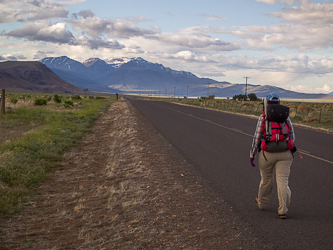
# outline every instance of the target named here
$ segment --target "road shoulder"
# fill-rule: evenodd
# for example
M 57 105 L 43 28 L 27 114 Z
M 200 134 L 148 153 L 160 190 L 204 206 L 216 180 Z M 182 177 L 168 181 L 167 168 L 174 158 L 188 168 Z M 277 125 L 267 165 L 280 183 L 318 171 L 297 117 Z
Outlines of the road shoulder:
M 184 159 L 149 123 L 126 99 L 121 101 L 113 102 L 107 112 L 96 122 L 91 133 L 77 143 L 77 147 L 67 153 L 63 166 L 52 175 L 52 179 L 43 183 L 38 189 L 39 194 L 23 205 L 21 214 L 8 221 L 1 221 L 6 225 L 0 237 L 1 249 L 46 249 L 55 248 L 70 249 L 74 248 L 93 249 L 184 249 L 260 249 L 264 247 L 247 226 L 238 219 L 237 214 L 227 203 L 217 197 Z

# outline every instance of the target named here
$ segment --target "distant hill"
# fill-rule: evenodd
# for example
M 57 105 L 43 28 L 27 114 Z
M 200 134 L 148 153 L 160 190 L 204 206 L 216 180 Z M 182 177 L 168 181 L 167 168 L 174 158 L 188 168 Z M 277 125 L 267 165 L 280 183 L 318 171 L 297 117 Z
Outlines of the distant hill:
M 247 93 L 255 93 L 258 97 L 262 98 L 266 97 L 270 93 L 275 92 L 279 94 L 280 98 L 295 99 L 333 99 L 332 96 L 324 94 L 312 94 L 300 93 L 283 89 L 278 87 L 267 85 L 262 86 L 260 85 L 251 85 L 247 84 Z M 210 92 L 215 94 L 217 96 L 227 96 L 232 97 L 239 94 L 244 94 L 246 86 L 245 84 L 230 84 L 232 85 L 215 87 L 210 87 Z
M 103 91 L 108 92 L 145 94 L 160 95 L 166 95 L 173 96 L 175 92 L 177 96 L 186 96 L 189 90 L 189 96 L 206 96 L 208 91 L 208 82 L 209 84 L 209 94 L 213 94 L 217 97 L 232 97 L 236 95 L 245 93 L 245 84 L 232 84 L 228 82 L 220 82 L 207 78 L 200 78 L 189 72 L 173 70 L 160 64 L 149 62 L 140 57 L 132 58 L 116 58 L 104 61 L 98 58 L 90 58 L 82 63 L 69 58 L 65 56 L 44 58 L 40 61 L 46 65 L 60 77 L 80 88 L 87 88 L 93 91 Z M 278 92 L 281 98 L 308 99 L 313 99 L 330 98 L 330 96 L 322 94 L 305 94 L 287 90 L 273 86 L 267 85 L 263 86 L 247 84 L 247 93 L 254 93 L 259 97 L 264 97 L 273 92 Z
M 62 79 L 42 63 L 34 61 L 27 61 L 23 62 L 17 61 L 9 61 L 7 62 L 0 62 L 0 88 L 11 90 L 21 91 L 44 92 L 51 93 L 55 92 L 60 93 L 72 93 L 72 87 L 75 93 L 84 92 L 77 87 L 70 84 Z

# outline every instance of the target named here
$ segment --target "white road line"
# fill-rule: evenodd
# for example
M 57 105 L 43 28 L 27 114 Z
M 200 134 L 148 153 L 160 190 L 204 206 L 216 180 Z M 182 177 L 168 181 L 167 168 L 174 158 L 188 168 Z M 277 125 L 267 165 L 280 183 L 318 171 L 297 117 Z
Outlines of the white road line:
M 223 128 L 234 131 L 238 133 L 243 134 L 252 137 L 255 135 L 251 135 L 242 131 L 242 130 L 237 129 L 228 127 L 211 121 L 207 119 L 203 119 L 198 117 L 191 114 L 185 113 L 181 111 L 174 109 L 166 107 L 164 107 L 169 109 L 180 113 L 197 119 L 203 121 L 210 123 Z M 314 158 L 328 163 L 333 164 L 333 162 L 319 157 L 315 156 L 304 150 L 300 149 L 297 150 L 300 152 L 300 153 Z

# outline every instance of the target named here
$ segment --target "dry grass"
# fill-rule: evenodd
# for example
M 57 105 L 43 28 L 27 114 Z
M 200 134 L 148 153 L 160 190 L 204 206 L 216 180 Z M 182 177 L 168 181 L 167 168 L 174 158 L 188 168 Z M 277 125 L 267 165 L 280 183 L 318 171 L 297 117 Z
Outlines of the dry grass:
M 315 121 L 314 115 L 311 113 L 310 113 L 304 117 L 303 121 L 307 122 L 311 122 Z
M 291 118 L 291 119 L 296 117 L 296 112 L 291 112 L 293 113 L 290 113 L 289 117 Z
M 244 101 L 240 104 L 243 106 L 254 106 L 254 104 L 252 102 Z
M 300 111 L 309 111 L 309 107 L 304 103 L 302 103 L 298 106 L 297 110 Z
M 17 100 L 19 101 L 15 104 L 11 102 L 6 102 L 5 106 L 12 108 L 12 109 L 23 108 L 29 108 L 33 106 L 34 106 L 34 100 L 32 99 L 28 100 Z

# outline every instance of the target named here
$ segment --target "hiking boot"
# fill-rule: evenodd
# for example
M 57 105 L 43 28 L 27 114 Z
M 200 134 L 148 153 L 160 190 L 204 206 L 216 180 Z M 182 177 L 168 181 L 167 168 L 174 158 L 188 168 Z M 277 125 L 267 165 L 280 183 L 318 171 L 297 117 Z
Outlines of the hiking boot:
M 261 208 L 258 202 L 258 197 L 256 197 L 254 201 L 256 205 L 257 205 L 260 210 L 263 210 L 262 206 Z
M 277 216 L 281 219 L 287 219 L 287 215 L 285 214 L 280 214 Z

